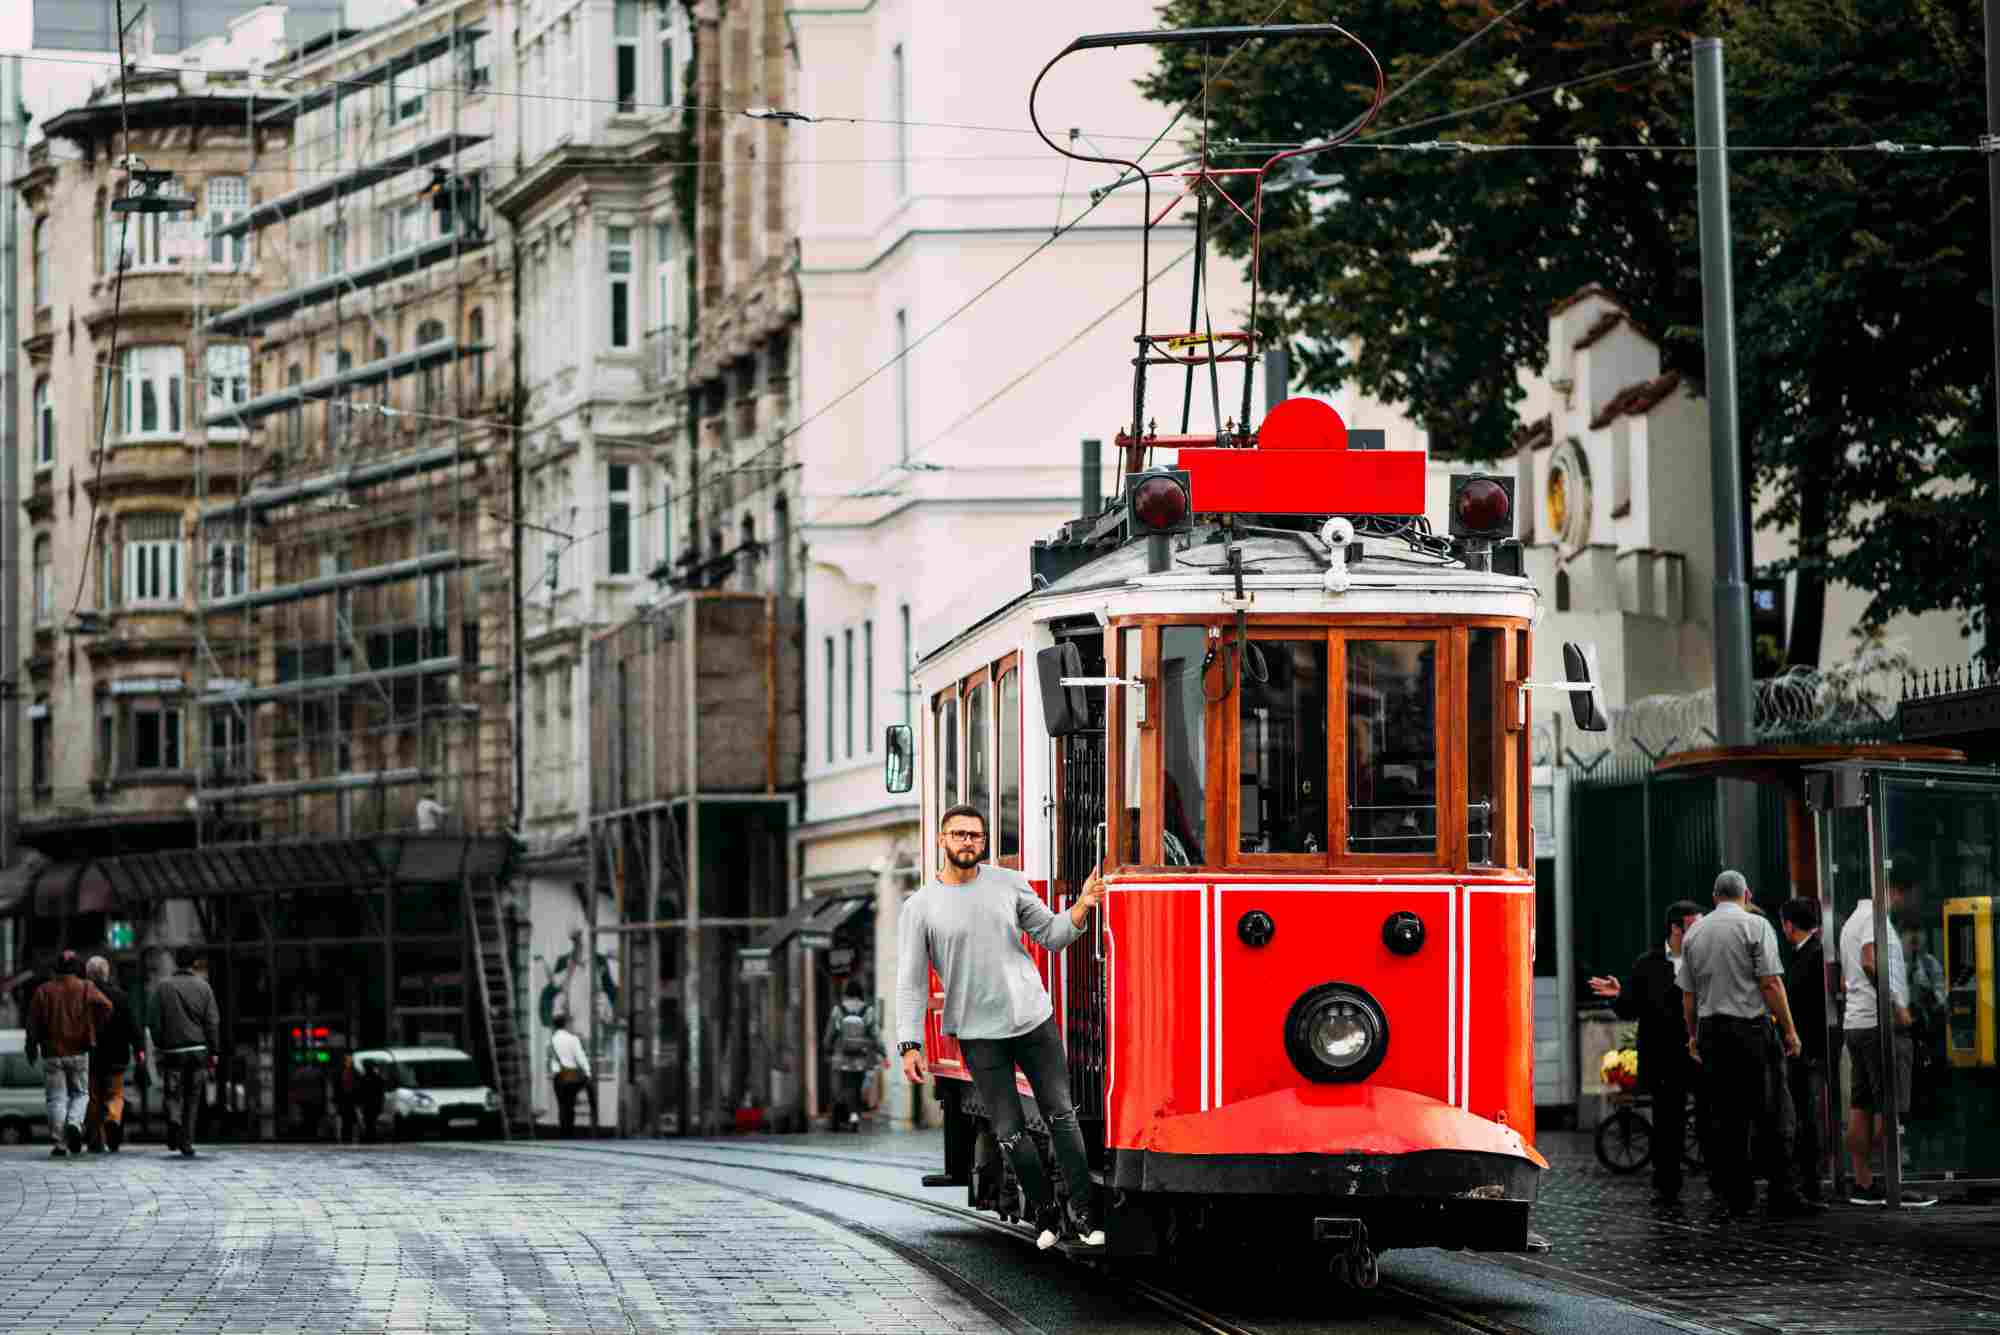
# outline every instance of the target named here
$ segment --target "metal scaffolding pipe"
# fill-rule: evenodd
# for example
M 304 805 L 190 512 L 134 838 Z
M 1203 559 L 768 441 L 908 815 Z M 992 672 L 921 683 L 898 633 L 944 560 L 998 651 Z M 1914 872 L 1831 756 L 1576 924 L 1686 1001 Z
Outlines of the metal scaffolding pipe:
M 343 572 L 212 601 L 206 604 L 206 610 L 213 612 L 244 610 L 296 601 L 345 589 L 394 582 L 433 573 L 444 573 L 485 565 L 484 559 L 463 557 L 456 551 L 445 551 L 382 565 Z

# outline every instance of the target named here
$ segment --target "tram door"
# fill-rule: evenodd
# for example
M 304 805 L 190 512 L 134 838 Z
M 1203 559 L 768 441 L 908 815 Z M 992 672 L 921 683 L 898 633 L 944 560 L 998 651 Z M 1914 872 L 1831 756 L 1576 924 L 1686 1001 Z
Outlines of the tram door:
M 1101 688 L 1090 688 L 1091 728 L 1055 740 L 1053 787 L 1056 795 L 1052 897 L 1073 898 L 1094 867 L 1102 849 L 1101 827 L 1106 818 L 1106 745 Z M 1062 953 L 1064 1019 L 1071 1093 L 1086 1144 L 1094 1162 L 1101 1157 L 1105 1139 L 1107 1049 L 1105 972 L 1099 947 L 1102 918 L 1100 911 L 1086 936 Z M 1103 673 L 1101 637 L 1079 637 L 1086 675 Z

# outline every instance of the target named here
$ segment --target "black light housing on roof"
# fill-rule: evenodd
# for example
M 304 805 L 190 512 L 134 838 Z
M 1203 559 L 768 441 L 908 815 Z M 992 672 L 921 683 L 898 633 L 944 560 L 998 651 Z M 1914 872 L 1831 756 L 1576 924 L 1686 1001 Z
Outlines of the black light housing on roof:
M 1481 474 L 1458 474 L 1450 479 L 1449 531 L 1450 537 L 1496 540 L 1512 537 L 1514 533 L 1514 478 Z

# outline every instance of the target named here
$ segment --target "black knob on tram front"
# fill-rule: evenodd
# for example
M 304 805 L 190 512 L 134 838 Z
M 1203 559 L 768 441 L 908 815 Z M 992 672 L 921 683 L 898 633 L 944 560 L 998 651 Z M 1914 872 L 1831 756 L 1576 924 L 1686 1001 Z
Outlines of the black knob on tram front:
M 1414 955 L 1422 946 L 1425 939 L 1425 928 L 1420 916 L 1408 911 L 1395 912 L 1385 921 L 1382 934 L 1384 943 L 1391 951 L 1400 955 Z

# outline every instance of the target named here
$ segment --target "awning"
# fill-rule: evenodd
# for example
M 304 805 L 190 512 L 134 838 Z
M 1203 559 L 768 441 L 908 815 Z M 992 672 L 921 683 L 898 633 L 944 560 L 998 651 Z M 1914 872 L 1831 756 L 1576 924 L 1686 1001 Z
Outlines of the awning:
M 823 949 L 831 945 L 831 934 L 873 901 L 875 892 L 871 889 L 804 900 L 785 917 L 770 927 L 740 953 L 747 955 L 756 952 L 766 954 L 785 945 L 795 936 L 800 937 L 800 944 L 807 949 Z
M 15 865 L 0 872 L 0 913 L 12 912 L 25 899 L 42 872 L 49 864 L 49 858 L 38 852 L 27 849 Z
M 34 883 L 33 909 L 38 915 L 59 916 L 65 913 L 109 912 L 116 907 L 118 897 L 114 885 L 97 861 L 83 864 L 67 863 L 46 867 Z M 74 884 L 76 898 L 69 899 Z

